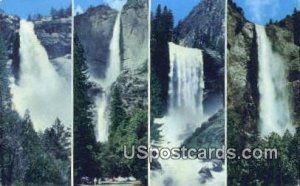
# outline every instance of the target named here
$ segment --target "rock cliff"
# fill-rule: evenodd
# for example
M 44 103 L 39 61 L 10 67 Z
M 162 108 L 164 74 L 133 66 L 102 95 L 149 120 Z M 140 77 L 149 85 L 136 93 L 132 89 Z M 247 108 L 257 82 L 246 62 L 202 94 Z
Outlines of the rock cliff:
M 224 56 L 225 48 L 224 50 L 225 38 L 225 0 L 203 0 L 196 6 L 193 9 L 186 18 L 179 22 L 178 26 L 175 29 L 175 36 L 179 41 L 182 45 L 194 48 L 199 48 L 203 50 L 204 56 L 204 65 L 205 81 L 206 93 L 215 92 L 219 92 L 224 93 Z
M 49 17 L 38 21 L 34 21 L 34 28 L 38 38 L 39 39 L 46 50 L 50 59 L 52 59 L 64 56 L 68 54 L 70 55 L 71 51 L 72 21 L 71 17 L 67 18 L 51 19 L 53 18 Z
M 75 32 L 78 36 L 82 45 L 83 45 L 85 52 L 85 57 L 92 76 L 99 78 L 104 77 L 108 62 L 109 58 L 109 47 L 112 36 L 114 24 L 117 16 L 117 11 L 112 9 L 109 6 L 101 5 L 96 7 L 90 8 L 84 13 L 76 16 L 74 26 Z
M 15 77 L 17 81 L 18 80 L 19 64 L 20 66 L 19 49 L 20 44 L 19 35 L 20 19 L 19 17 L 7 15 L 5 12 L 1 11 L 0 14 L 0 39 L 3 41 L 6 48 L 6 56 L 7 60 L 11 62 L 11 67 L 12 73 Z
M 148 30 L 148 2 L 144 0 L 128 0 L 127 4 L 123 7 L 122 16 L 122 29 L 121 27 L 122 33 L 122 46 L 123 56 L 122 54 L 123 62 L 123 68 L 131 71 L 135 71 L 141 69 L 139 68 L 144 68 L 145 64 L 147 64 L 148 60 L 148 39 L 149 35 Z

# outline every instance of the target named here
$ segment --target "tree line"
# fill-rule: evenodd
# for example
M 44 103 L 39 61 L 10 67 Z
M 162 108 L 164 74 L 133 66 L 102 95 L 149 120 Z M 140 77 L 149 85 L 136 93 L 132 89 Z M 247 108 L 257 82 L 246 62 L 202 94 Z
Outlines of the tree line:
M 252 158 L 248 160 L 235 158 L 237 159 L 228 160 L 228 185 L 247 185 L 251 186 L 274 185 L 297 185 L 300 177 L 300 161 L 299 157 L 300 151 L 300 126 L 297 126 L 296 134 L 292 134 L 287 130 L 282 137 L 276 133 L 273 133 L 266 137 L 262 137 L 258 135 L 253 136 L 254 140 L 251 144 L 247 143 L 241 129 L 241 116 L 229 109 L 228 114 L 228 148 L 233 148 L 237 150 L 238 156 L 241 156 L 243 149 L 248 148 L 252 149 L 258 148 L 263 150 L 266 149 L 277 149 L 278 153 L 278 159 L 258 159 Z
M 72 6 L 68 6 L 70 7 L 57 9 L 52 7 L 50 11 L 50 15 L 52 18 L 53 19 L 67 18 L 72 16 Z M 41 20 L 44 16 L 42 14 L 38 13 L 36 14 L 32 14 L 34 15 L 29 14 L 27 18 L 28 21 L 36 21 Z

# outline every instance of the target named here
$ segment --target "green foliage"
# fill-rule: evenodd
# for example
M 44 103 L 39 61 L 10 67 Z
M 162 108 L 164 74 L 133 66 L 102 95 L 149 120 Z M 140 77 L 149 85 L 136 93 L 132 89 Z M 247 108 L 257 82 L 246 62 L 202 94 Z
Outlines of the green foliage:
M 150 81 L 151 87 L 150 91 L 151 97 L 151 118 L 162 117 L 166 113 L 168 104 L 168 96 L 169 78 L 170 64 L 168 43 L 175 39 L 172 37 L 176 35 L 174 28 L 174 20 L 173 16 L 172 11 L 165 7 L 162 10 L 160 5 L 158 5 L 155 15 L 152 16 L 151 25 L 151 77 Z M 159 127 L 153 124 L 153 119 L 151 119 L 151 138 L 157 140 L 160 138 L 159 131 Z
M 116 131 L 117 129 L 124 119 L 126 115 L 124 108 L 124 106 L 121 97 L 119 87 L 115 86 L 112 91 L 111 96 L 110 111 L 110 120 L 111 124 L 110 129 L 112 131 Z
M 162 11 L 160 4 L 157 8 L 155 16 L 153 16 L 151 23 L 151 108 L 151 112 L 154 116 L 158 117 L 163 115 L 166 111 L 167 107 L 168 96 L 169 76 L 168 78 L 169 70 L 169 55 L 168 42 L 172 41 L 173 37 L 174 23 L 173 12 L 166 7 L 164 7 Z
M 246 160 L 235 158 L 237 159 L 228 160 L 228 185 L 248 185 L 252 186 L 269 185 L 296 185 L 297 181 L 299 178 L 300 169 L 299 164 L 299 158 L 300 148 L 298 148 L 300 143 L 300 129 L 299 127 L 297 133 L 294 135 L 287 131 L 285 133 L 282 137 L 275 133 L 273 133 L 269 136 L 263 139 L 257 138 L 255 143 L 250 146 L 251 149 L 257 148 L 262 149 L 272 149 L 274 148 L 278 150 L 278 159 L 253 159 Z M 228 147 L 237 149 L 237 155 L 241 156 L 241 150 L 247 146 L 249 149 L 249 144 L 246 146 L 244 135 L 241 131 L 241 120 L 238 114 L 231 110 L 228 110 Z
M 74 139 L 74 168 L 75 182 L 79 183 L 81 177 L 85 176 L 94 177 L 99 176 L 99 170 L 98 170 L 95 158 L 94 153 L 96 149 L 96 138 L 94 133 L 93 116 L 93 110 L 94 106 L 93 103 L 88 95 L 88 92 L 92 85 L 88 80 L 88 68 L 85 61 L 84 55 L 84 51 L 83 47 L 80 42 L 78 37 L 75 34 L 74 39 L 74 125 L 73 129 Z

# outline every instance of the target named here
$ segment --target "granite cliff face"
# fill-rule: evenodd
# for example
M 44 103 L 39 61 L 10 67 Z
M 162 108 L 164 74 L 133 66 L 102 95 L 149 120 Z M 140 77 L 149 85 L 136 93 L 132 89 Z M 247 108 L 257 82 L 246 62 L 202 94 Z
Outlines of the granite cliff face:
M 127 4 L 123 7 L 122 16 L 122 29 L 121 27 L 122 33 L 122 45 L 123 53 L 122 57 L 123 61 L 123 68 L 132 71 L 139 71 L 140 68 L 144 68 L 145 65 L 147 65 L 148 57 L 148 6 L 147 1 L 143 0 L 128 0 Z
M 6 57 L 9 62 L 11 62 L 11 66 L 12 74 L 15 76 L 16 80 L 18 79 L 20 59 L 19 56 L 19 49 L 20 43 L 19 36 L 20 18 L 15 16 L 11 16 L 4 13 L 5 12 L 0 12 L 0 39 L 3 41 L 6 48 Z
M 258 111 L 258 103 L 259 99 L 257 82 L 258 70 L 258 66 L 256 46 L 255 25 L 246 20 L 242 15 L 241 11 L 237 11 L 236 7 L 229 3 L 228 10 L 228 42 L 227 46 L 228 50 L 228 87 L 228 110 L 233 110 L 243 117 L 241 117 L 241 125 L 243 125 L 243 135 L 250 137 L 257 133 Z
M 121 43 L 122 72 L 115 84 L 121 88 L 122 95 L 124 100 L 123 100 L 129 111 L 134 108 L 143 106 L 147 105 L 148 89 L 148 0 L 128 0 L 128 1 L 123 8 L 121 20 Z
M 184 20 L 179 23 L 178 28 L 178 35 L 183 44 L 188 46 L 193 47 L 193 45 L 198 44 L 204 49 L 216 54 L 219 58 L 224 55 L 224 51 L 225 34 L 224 36 L 225 27 L 224 23 L 225 17 L 224 18 L 225 12 L 225 0 L 203 0 L 196 6 L 193 9 L 190 13 Z
M 236 113 L 239 118 L 241 127 L 241 135 L 243 139 L 247 139 L 248 143 L 253 141 L 258 132 L 259 108 L 258 75 L 258 58 L 256 36 L 255 25 L 249 21 L 244 17 L 242 9 L 238 7 L 229 0 L 228 9 L 228 63 L 228 109 L 229 113 Z M 292 27 L 294 19 L 289 16 L 278 23 L 273 23 L 266 25 L 266 31 L 270 40 L 271 40 L 274 51 L 281 55 L 284 59 L 286 69 L 289 83 L 289 87 L 290 101 L 292 104 L 294 116 L 294 124 L 299 123 L 299 117 L 300 113 L 299 104 L 300 96 L 299 98 L 300 88 L 299 84 L 300 80 L 299 71 L 300 61 L 300 47 L 296 44 L 295 37 L 295 29 Z
M 196 6 L 193 9 L 187 17 L 182 21 L 180 21 L 178 25 L 175 29 L 175 36 L 179 41 L 182 45 L 194 48 L 199 48 L 203 50 L 204 56 L 205 85 L 207 93 L 214 92 L 219 92 L 223 93 L 224 87 L 224 56 L 225 48 L 224 50 L 225 38 L 225 0 L 203 0 Z
M 101 5 L 93 8 L 89 8 L 85 13 L 76 16 L 74 21 L 75 33 L 79 38 L 84 48 L 85 52 L 85 57 L 92 76 L 99 78 L 104 77 L 108 62 L 109 58 L 109 47 L 112 36 L 114 24 L 117 16 L 117 11 L 112 9 L 107 6 Z
M 43 19 L 38 21 L 34 21 L 34 28 L 38 38 L 39 39 L 46 50 L 50 59 L 61 57 L 66 55 L 71 54 L 71 39 L 72 21 L 71 17 L 67 18 L 52 19 L 51 17 L 46 18 L 48 19 Z

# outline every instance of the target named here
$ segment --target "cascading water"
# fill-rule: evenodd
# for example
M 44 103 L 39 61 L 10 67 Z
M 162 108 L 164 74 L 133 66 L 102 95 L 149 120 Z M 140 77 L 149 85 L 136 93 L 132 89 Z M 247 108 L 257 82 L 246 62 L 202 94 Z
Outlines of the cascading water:
M 203 100 L 204 78 L 203 59 L 202 50 L 183 47 L 169 42 L 170 69 L 169 78 L 170 78 L 169 87 L 169 101 L 168 114 L 164 117 L 160 119 L 155 119 L 154 123 L 158 124 L 162 124 L 161 133 L 162 138 L 160 143 L 156 145 L 162 148 L 177 148 L 181 146 L 184 140 L 188 137 L 205 121 L 203 111 Z M 210 162 L 205 163 L 199 160 L 191 160 L 185 159 L 175 160 L 169 159 L 167 160 L 159 159 L 162 171 L 151 171 L 151 185 L 156 186 L 171 186 L 194 185 L 200 185 L 198 172 L 201 168 L 211 166 Z M 224 180 L 214 179 L 209 182 L 209 185 L 222 185 L 223 181 Z M 212 173 L 215 178 L 223 178 L 219 174 L 224 174 L 224 170 L 222 173 Z
M 170 77 L 169 90 L 169 102 L 168 115 L 164 119 L 166 124 L 162 126 L 164 127 L 163 133 L 164 139 L 175 146 L 179 146 L 182 141 L 197 128 L 200 127 L 203 120 L 203 104 L 202 106 L 203 98 L 204 80 L 203 63 L 203 59 L 201 50 L 197 49 L 188 48 L 173 44 L 174 43 L 169 43 L 170 68 L 169 79 Z
M 64 78 L 60 76 L 51 62 L 50 62 L 46 51 L 38 39 L 34 31 L 34 23 L 21 20 L 20 25 L 20 78 L 17 84 L 12 79 L 11 88 L 11 94 L 12 92 L 14 106 L 16 110 L 20 115 L 24 115 L 26 109 L 29 109 L 35 130 L 42 130 L 52 125 L 57 117 L 61 119 L 65 124 L 70 125 L 72 124 L 72 111 L 71 107 L 72 103 L 71 94 L 71 82 L 69 82 Z
M 108 99 L 107 95 L 108 95 L 112 84 L 116 81 L 121 72 L 120 46 L 120 33 L 121 11 L 119 11 L 115 23 L 113 30 L 113 33 L 110 45 L 110 54 L 108 67 L 105 74 L 105 78 L 103 79 L 96 80 L 97 83 L 102 87 L 103 91 L 103 93 L 98 97 L 96 101 L 97 111 L 97 140 L 101 142 L 105 142 L 108 140 L 109 130 L 109 121 L 108 116 L 106 111 L 108 104 Z
M 281 56 L 273 52 L 271 44 L 267 36 L 266 31 L 264 27 L 256 24 L 257 41 L 258 49 L 259 73 L 259 80 L 258 84 L 260 96 L 259 110 L 260 118 L 260 132 L 262 136 L 268 136 L 272 132 L 276 132 L 282 136 L 287 129 L 291 132 L 295 132 L 295 128 L 292 126 L 287 85 L 287 77 L 285 71 L 284 62 Z

